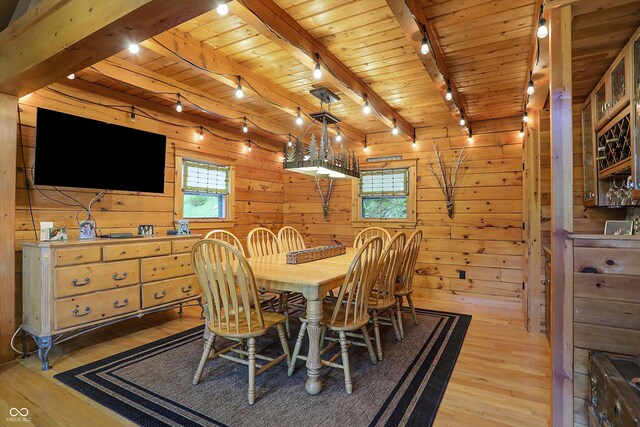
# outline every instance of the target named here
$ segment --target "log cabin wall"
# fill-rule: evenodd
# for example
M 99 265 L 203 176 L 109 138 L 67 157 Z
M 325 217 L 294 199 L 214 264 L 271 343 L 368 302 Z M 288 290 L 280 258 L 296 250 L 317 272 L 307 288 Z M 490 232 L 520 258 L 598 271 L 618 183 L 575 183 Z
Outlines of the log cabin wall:
M 520 117 L 473 123 L 475 143 L 466 148 L 467 159 L 455 203 L 455 213 L 452 219 L 448 218 L 443 195 L 427 168 L 427 163 L 434 160 L 432 137 L 446 157 L 457 152 L 467 141 L 467 136 L 460 136 L 458 128 L 417 129 L 417 146 L 414 150 L 411 142 L 397 142 L 400 138 L 385 134 L 368 135 L 368 150 L 366 157 L 402 155 L 404 159 L 418 159 L 417 204 L 417 220 L 424 233 L 424 239 L 418 261 L 414 285 L 418 297 L 463 301 L 479 301 L 490 304 L 520 306 L 522 294 L 522 241 L 523 237 L 522 180 L 522 140 L 518 136 Z M 284 221 L 302 231 L 308 244 L 314 245 L 329 244 L 336 240 L 350 245 L 361 228 L 352 226 L 351 207 L 351 181 L 336 181 L 330 203 L 328 218 L 324 219 L 320 198 L 311 179 L 297 173 L 284 173 Z M 460 270 L 466 271 L 466 279 L 459 279 Z M 403 231 L 409 234 L 415 230 L 410 228 Z
M 130 123 L 129 114 L 104 107 L 77 102 L 44 89 L 39 91 L 21 103 L 23 140 L 26 163 L 31 183 L 31 168 L 34 162 L 35 128 L 35 107 L 42 107 L 80 116 L 167 135 L 167 150 L 164 194 L 137 193 L 117 191 L 111 191 L 93 206 L 92 214 L 102 233 L 129 232 L 137 234 L 137 224 L 154 224 L 158 234 L 166 235 L 167 230 L 173 229 L 174 153 L 176 149 L 185 150 L 198 154 L 210 156 L 210 161 L 226 161 L 235 162 L 235 223 L 233 227 L 225 226 L 244 242 L 249 231 L 256 226 L 264 226 L 276 231 L 283 225 L 283 190 L 281 153 L 266 151 L 276 149 L 262 144 L 264 150 L 255 145 L 250 153 L 245 152 L 245 143 L 231 142 L 206 133 L 203 142 L 197 139 L 197 131 L 193 128 L 184 128 L 155 121 L 138 114 L 135 123 Z M 68 227 L 70 239 L 78 238 L 77 214 L 82 221 L 84 213 L 77 207 L 70 207 L 51 201 L 48 197 L 67 203 L 73 202 L 50 187 L 40 187 L 41 193 L 32 186 L 30 192 L 35 223 L 39 233 L 39 221 L 53 221 L 55 226 Z M 27 196 L 21 150 L 18 145 L 16 199 L 16 241 L 34 241 L 34 236 Z M 21 250 L 16 246 L 16 325 L 21 324 L 22 299 L 21 294 Z M 63 192 L 86 203 L 97 194 L 97 190 L 65 188 Z M 104 104 L 119 104 L 119 102 L 83 92 L 79 97 Z M 203 233 L 211 229 L 191 221 L 190 226 L 192 233 Z M 156 114 L 158 118 L 174 123 L 182 123 L 175 118 Z M 182 121 L 183 125 L 192 126 L 201 124 Z M 61 160 L 60 167 L 74 167 Z M 86 139 L 90 145 L 90 136 Z M 114 165 L 114 173 L 118 172 Z

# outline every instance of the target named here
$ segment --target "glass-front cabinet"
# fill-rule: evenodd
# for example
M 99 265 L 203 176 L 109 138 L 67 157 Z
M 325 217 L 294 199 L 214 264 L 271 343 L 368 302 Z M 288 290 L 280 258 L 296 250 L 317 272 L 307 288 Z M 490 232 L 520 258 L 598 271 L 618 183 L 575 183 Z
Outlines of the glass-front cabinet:
M 608 108 L 607 98 L 606 87 L 607 89 L 606 81 L 601 81 L 599 88 L 597 88 L 594 96 L 595 112 L 595 122 L 599 125 L 604 123 L 607 116 L 607 106 Z
M 629 48 L 625 47 L 618 56 L 596 87 L 593 101 L 595 105 L 595 129 L 598 130 L 604 126 L 610 119 L 619 113 L 622 109 L 628 105 L 630 98 L 630 83 L 632 78 L 631 61 L 629 57 Z
M 618 104 L 623 101 L 627 95 L 628 97 L 626 80 L 625 57 L 623 57 L 614 68 L 610 75 L 611 99 L 611 103 L 612 109 L 615 109 Z
M 594 148 L 594 135 L 592 107 L 591 101 L 587 101 L 582 111 L 582 129 L 583 151 L 583 163 L 584 185 L 583 201 L 585 206 L 593 206 L 597 204 L 597 195 L 596 174 Z
M 640 199 L 640 134 L 639 130 L 640 120 L 640 36 L 637 32 L 632 44 L 633 68 L 632 78 L 631 111 L 632 125 L 633 131 L 632 136 L 633 142 L 633 163 L 634 167 L 633 174 L 634 188 L 633 195 L 634 199 Z

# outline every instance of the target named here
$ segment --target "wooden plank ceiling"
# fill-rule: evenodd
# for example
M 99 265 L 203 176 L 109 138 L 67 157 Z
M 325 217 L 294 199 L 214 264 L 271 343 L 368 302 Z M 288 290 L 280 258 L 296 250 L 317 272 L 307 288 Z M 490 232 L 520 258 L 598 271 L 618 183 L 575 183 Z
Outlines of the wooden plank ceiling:
M 295 112 L 300 105 L 307 114 L 320 108 L 319 101 L 308 92 L 315 87 L 326 86 L 342 98 L 330 110 L 343 120 L 343 134 L 353 141 L 363 142 L 366 133 L 389 132 L 389 118 L 363 114 L 361 103 L 343 86 L 327 76 L 327 69 L 320 80 L 315 80 L 307 64 L 262 29 L 250 25 L 232 12 L 243 6 L 232 1 L 229 15 L 221 16 L 212 10 L 142 44 L 139 53 L 132 54 L 125 50 L 111 58 L 76 73 L 76 78 L 166 107 L 176 106 L 176 91 L 186 95 L 189 100 L 197 99 L 196 106 L 183 99 L 185 112 L 238 128 L 244 115 L 250 119 L 250 129 L 285 140 L 288 134 L 301 135 L 309 121 L 306 117 L 302 127 L 295 124 Z M 276 4 L 307 31 L 413 127 L 445 126 L 458 127 L 456 121 L 385 0 L 275 0 Z M 422 0 L 417 2 L 437 34 L 452 80 L 467 103 L 465 114 L 470 121 L 519 115 L 523 108 L 537 0 Z M 243 75 L 244 99 L 235 98 L 236 75 Z
M 606 2 L 584 2 L 573 5 L 572 10 L 573 15 L 572 26 L 572 47 L 573 103 L 583 103 L 640 24 L 640 0 L 610 0 Z

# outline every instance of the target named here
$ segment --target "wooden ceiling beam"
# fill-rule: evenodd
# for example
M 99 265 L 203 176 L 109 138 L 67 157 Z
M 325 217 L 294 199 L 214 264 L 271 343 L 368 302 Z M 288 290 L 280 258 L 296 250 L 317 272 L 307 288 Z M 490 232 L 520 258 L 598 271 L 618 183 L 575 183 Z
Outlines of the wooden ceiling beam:
M 281 138 L 275 138 L 271 135 L 261 133 L 252 129 L 247 133 L 243 133 L 239 128 L 220 123 L 212 119 L 208 119 L 186 112 L 179 113 L 172 107 L 163 106 L 152 101 L 128 94 L 77 78 L 73 80 L 64 79 L 47 87 L 69 95 L 81 97 L 82 93 L 92 94 L 110 99 L 123 104 L 134 106 L 143 110 L 148 113 L 158 113 L 181 122 L 184 121 L 196 123 L 205 127 L 217 135 L 223 138 L 242 140 L 249 139 L 260 142 L 266 143 L 276 148 L 280 149 L 284 146 Z M 67 93 L 68 89 L 74 90 L 74 93 Z
M 319 110 L 319 106 L 310 102 L 302 96 L 272 82 L 208 45 L 200 42 L 189 35 L 174 29 L 158 35 L 153 38 L 142 43 L 147 48 L 159 54 L 179 61 L 189 65 L 195 65 L 204 73 L 216 80 L 230 87 L 235 89 L 238 83 L 237 76 L 241 76 L 242 80 L 247 83 L 242 85 L 244 90 L 264 99 L 275 107 L 296 118 L 299 107 L 308 114 Z M 362 143 L 365 137 L 363 132 L 343 122 L 339 125 L 343 135 L 351 140 Z M 329 132 L 336 133 L 336 129 L 332 127 Z
M 404 33 L 433 82 L 453 117 L 459 122 L 461 115 L 460 107 L 465 113 L 465 120 L 469 122 L 468 111 L 464 97 L 458 91 L 444 60 L 444 56 L 440 47 L 437 34 L 434 29 L 429 23 L 421 7 L 419 7 L 415 0 L 387 0 L 387 3 Z M 424 25 L 427 33 L 430 46 L 430 53 L 424 56 L 421 51 L 423 32 L 420 24 Z M 453 101 L 446 101 L 447 85 L 447 80 L 450 80 Z M 462 127 L 463 132 L 468 132 L 469 123 Z
M 177 1 L 155 0 L 115 0 L 92 2 L 89 6 L 85 0 L 43 0 L 10 25 L 0 33 L 0 93 L 22 96 L 56 81 L 71 73 L 84 68 L 125 49 L 129 42 L 144 40 L 211 10 L 216 4 L 210 0 L 191 0 Z
M 255 125 L 275 134 L 281 135 L 282 141 L 286 141 L 290 128 L 284 127 L 264 118 L 256 111 L 232 104 L 220 99 L 209 93 L 193 87 L 116 57 L 113 57 L 92 66 L 102 74 L 123 83 L 151 92 L 156 92 L 159 96 L 177 99 L 176 93 L 182 94 L 182 103 L 187 105 L 191 102 L 202 108 L 220 116 L 224 119 L 238 123 L 238 128 L 242 125 L 244 116 Z M 248 123 L 249 127 L 252 128 L 252 123 Z
M 237 0 L 230 3 L 230 13 L 234 14 L 284 50 L 288 52 L 301 63 L 311 70 L 315 68 L 317 61 L 316 55 L 320 56 L 321 63 L 325 71 L 323 78 L 339 89 L 343 93 L 359 105 L 364 106 L 366 96 L 371 107 L 385 125 L 391 128 L 396 123 L 400 133 L 409 139 L 413 139 L 415 135 L 415 128 L 402 116 L 373 90 L 358 76 L 272 0 Z

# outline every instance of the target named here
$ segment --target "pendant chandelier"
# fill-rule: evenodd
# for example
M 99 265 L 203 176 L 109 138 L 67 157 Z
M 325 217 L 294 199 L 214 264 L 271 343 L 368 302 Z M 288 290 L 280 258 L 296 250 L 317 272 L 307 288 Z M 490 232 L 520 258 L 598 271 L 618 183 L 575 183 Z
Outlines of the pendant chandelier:
M 330 141 L 328 130 L 331 125 L 337 126 L 340 120 L 328 111 L 324 110 L 316 113 L 312 113 L 311 117 L 321 125 L 320 141 L 318 146 L 315 134 L 311 134 L 310 143 L 307 148 L 298 137 L 292 145 L 285 144 L 285 156 L 283 164 L 283 169 L 312 176 L 335 179 L 358 179 L 360 175 L 359 163 L 354 151 L 345 150 L 342 143 L 336 148 Z M 312 94 L 321 100 L 321 104 L 331 104 L 331 102 L 339 100 L 338 96 L 325 88 L 311 90 Z

